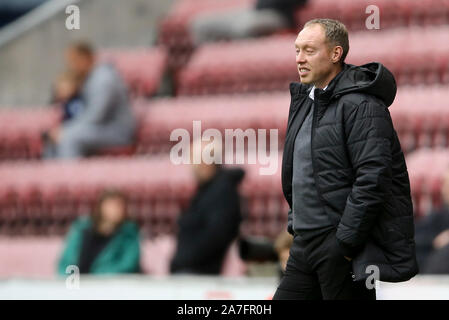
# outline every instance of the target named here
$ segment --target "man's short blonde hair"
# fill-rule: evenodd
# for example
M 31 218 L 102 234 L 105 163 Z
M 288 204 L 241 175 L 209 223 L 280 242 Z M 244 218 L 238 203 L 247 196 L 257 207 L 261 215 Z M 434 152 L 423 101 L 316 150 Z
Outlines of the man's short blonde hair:
M 348 33 L 347 29 L 344 24 L 336 20 L 319 18 L 320 19 L 314 19 L 309 21 L 305 23 L 304 28 L 314 24 L 318 24 L 322 26 L 325 32 L 326 39 L 330 45 L 335 46 L 340 46 L 344 49 L 341 57 L 340 62 L 343 63 L 348 53 L 349 49 L 349 44 Z

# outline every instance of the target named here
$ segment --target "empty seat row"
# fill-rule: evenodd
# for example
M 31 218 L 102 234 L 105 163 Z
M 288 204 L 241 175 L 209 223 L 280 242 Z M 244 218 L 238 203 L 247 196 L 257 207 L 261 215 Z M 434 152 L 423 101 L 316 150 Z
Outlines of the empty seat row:
M 298 27 L 308 20 L 320 17 L 324 17 L 341 20 L 349 30 L 366 30 L 366 20 L 373 12 L 373 5 L 379 9 L 380 25 L 381 29 L 403 26 L 414 26 L 439 25 L 449 23 L 449 2 L 445 0 L 397 0 L 393 1 L 387 0 L 377 0 L 369 2 L 362 0 L 344 0 L 336 2 L 331 0 L 310 0 L 305 7 L 297 11 L 296 16 L 296 20 Z
M 423 148 L 414 152 L 407 157 L 407 164 L 412 188 L 411 189 L 415 212 L 419 215 L 423 215 L 427 214 L 433 210 L 440 208 L 443 203 L 443 200 L 441 192 L 444 179 L 449 178 L 449 149 L 436 149 L 434 150 Z
M 417 87 L 415 86 L 399 87 L 395 102 L 389 109 L 403 149 L 406 154 L 414 150 L 421 148 L 449 148 L 449 91 L 446 86 L 423 86 Z
M 31 108 L 4 108 L 0 109 L 0 126 L 2 129 L 0 133 L 0 160 L 31 159 L 39 157 L 42 149 L 42 133 L 58 124 L 60 117 L 60 112 L 57 108 L 51 107 L 36 106 Z
M 145 232 L 154 235 L 171 233 L 175 230 L 177 215 L 186 207 L 194 189 L 194 185 L 189 165 L 174 165 L 167 155 L 150 158 L 132 158 L 96 159 L 68 162 L 51 161 L 41 162 L 33 161 L 17 162 L 0 164 L 0 234 L 63 234 L 69 225 L 77 216 L 89 213 L 95 202 L 96 197 L 103 188 L 110 187 L 121 188 L 129 197 L 129 214 L 140 223 Z M 286 206 L 280 190 L 280 159 L 276 158 L 276 171 L 274 175 L 259 176 L 258 165 L 246 165 L 247 176 L 242 187 L 248 213 L 246 219 L 248 226 L 244 227 L 246 233 L 275 236 L 282 228 L 286 220 Z M 260 224 L 262 220 L 268 224 Z M 274 223 L 275 231 L 270 221 Z
M 23 277 L 29 278 L 40 277 L 54 277 L 57 273 L 57 266 L 58 260 L 64 248 L 64 241 L 63 237 L 53 236 L 37 237 L 33 236 L 21 237 L 0 237 L 0 259 L 2 262 L 0 265 L 0 278 Z M 170 262 L 176 246 L 176 239 L 172 236 L 162 236 L 154 238 L 142 238 L 141 245 L 141 263 L 142 273 L 160 276 L 169 274 Z M 222 269 L 222 275 L 227 276 L 240 276 L 244 274 L 246 270 L 246 266 L 239 256 L 236 243 L 234 243 L 228 250 Z
M 77 216 L 89 213 L 99 191 L 106 187 L 114 187 L 122 189 L 129 196 L 129 213 L 141 226 L 146 234 L 157 235 L 173 233 L 176 227 L 176 220 L 181 211 L 187 206 L 195 188 L 189 165 L 174 165 L 167 155 L 151 158 L 95 159 L 70 162 L 49 161 L 45 162 L 20 162 L 0 165 L 0 234 L 63 234 L 69 225 Z M 262 235 L 273 237 L 285 228 L 288 206 L 282 194 L 280 174 L 281 168 L 281 154 L 276 160 L 276 172 L 271 175 L 261 175 L 260 167 L 267 167 L 259 162 L 255 164 L 248 164 L 247 157 L 244 166 L 246 175 L 241 187 L 245 220 L 242 231 L 246 235 Z M 441 206 L 441 182 L 449 167 L 449 151 L 445 149 L 428 150 L 424 149 L 411 154 L 407 159 L 416 216 L 423 215 L 433 208 Z
M 115 65 L 126 83 L 132 96 L 152 96 L 157 93 L 161 86 L 166 69 L 168 58 L 166 50 L 161 47 L 154 47 L 150 48 L 114 49 L 103 49 L 99 54 L 99 61 L 108 62 Z
M 169 153 L 171 149 L 180 139 L 176 134 L 176 129 L 187 130 L 191 139 L 194 139 L 193 134 L 194 121 L 199 121 L 195 125 L 201 128 L 201 134 L 207 129 L 213 128 L 219 130 L 224 138 L 227 129 L 236 134 L 236 129 L 246 130 L 251 128 L 255 137 L 265 137 L 268 145 L 271 138 L 270 129 L 277 129 L 278 146 L 281 150 L 283 144 L 290 101 L 288 92 L 276 92 L 239 95 L 221 95 L 205 97 L 195 97 L 161 98 L 148 101 L 139 100 L 134 103 L 134 110 L 140 123 L 135 146 L 130 151 L 139 154 L 148 154 Z M 404 151 L 408 153 L 420 147 L 449 147 L 449 91 L 446 84 L 436 86 L 400 86 L 395 101 L 389 109 Z M 58 121 L 58 111 L 54 108 L 40 108 L 35 109 L 0 110 L 0 123 L 2 127 L 0 134 L 0 160 L 39 158 L 42 148 L 40 134 Z M 266 134 L 258 135 L 258 129 L 266 130 Z M 172 141 L 169 137 L 174 134 Z
M 279 35 L 265 38 L 222 43 L 207 44 L 197 49 L 186 66 L 180 72 L 177 78 L 177 95 L 209 95 L 221 93 L 236 93 L 261 91 L 286 90 L 290 81 L 298 81 L 298 73 L 295 61 L 295 36 L 283 35 Z M 352 64 L 359 65 L 374 61 L 381 62 L 394 73 L 398 85 L 411 84 L 411 85 L 449 83 L 449 42 L 447 38 L 449 31 L 449 25 L 439 27 L 413 28 L 400 28 L 392 30 L 376 30 L 350 34 L 350 49 L 346 61 Z
M 159 28 L 159 42 L 169 50 L 168 64 L 170 68 L 176 70 L 184 66 L 193 50 L 193 45 L 189 29 L 189 25 L 195 17 L 203 14 L 216 13 L 239 8 L 246 8 L 251 6 L 256 0 L 180 0 L 175 2 L 171 9 L 161 22 Z
M 297 10 L 295 14 L 295 28 L 289 32 L 296 33 L 306 21 L 316 18 L 323 17 L 338 19 L 344 23 L 349 30 L 366 30 L 366 20 L 373 11 L 366 12 L 368 5 L 374 5 L 379 9 L 380 23 L 379 27 L 383 30 L 403 26 L 422 26 L 447 24 L 449 20 L 449 2 L 445 0 L 378 0 L 368 3 L 364 0 L 343 0 L 338 2 L 330 0 L 309 0 L 305 6 Z M 177 0 L 159 26 L 159 41 L 170 50 L 169 64 L 175 68 L 182 68 L 186 62 L 193 49 L 188 25 L 196 18 L 205 14 L 221 13 L 230 10 L 252 7 L 256 0 Z
M 224 138 L 226 129 L 253 129 L 254 136 L 258 135 L 258 129 L 265 129 L 267 135 L 259 135 L 266 137 L 268 146 L 270 129 L 279 129 L 279 142 L 284 140 L 286 123 L 290 101 L 288 93 L 277 93 L 273 94 L 264 94 L 233 96 L 209 97 L 185 97 L 173 99 L 156 99 L 148 103 L 145 114 L 141 119 L 141 127 L 138 146 L 138 153 L 150 153 L 169 152 L 171 147 L 178 142 L 178 137 L 173 137 L 176 141 L 170 141 L 170 135 L 177 129 L 185 129 L 193 140 L 193 131 L 194 121 L 198 121 L 195 125 L 201 128 L 201 133 L 210 128 L 218 129 Z
M 282 148 L 285 135 L 286 125 L 290 100 L 288 93 L 263 93 L 255 94 L 208 97 L 180 97 L 176 99 L 162 99 L 154 100 L 143 117 L 138 146 L 138 153 L 149 153 L 168 152 L 175 142 L 170 141 L 170 134 L 177 128 L 185 129 L 193 136 L 193 121 L 201 121 L 201 129 L 216 128 L 224 135 L 226 129 L 254 129 L 256 134 L 258 129 L 266 129 L 268 142 L 270 129 L 278 129 L 279 148 Z M 399 87 L 395 101 L 389 108 L 390 112 L 404 152 L 408 153 L 420 147 L 449 147 L 449 107 L 447 103 L 449 99 L 449 91 L 447 86 L 409 86 Z

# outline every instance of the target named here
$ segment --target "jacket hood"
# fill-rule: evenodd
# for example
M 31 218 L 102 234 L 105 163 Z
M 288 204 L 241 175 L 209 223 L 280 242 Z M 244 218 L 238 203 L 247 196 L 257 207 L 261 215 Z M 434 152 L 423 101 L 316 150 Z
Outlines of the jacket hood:
M 388 108 L 393 103 L 397 89 L 396 82 L 392 73 L 384 66 L 381 63 L 375 62 L 370 63 L 359 66 L 348 64 L 344 64 L 343 70 L 332 80 L 324 91 L 319 89 L 315 89 L 315 98 L 324 102 L 328 102 L 334 98 L 338 98 L 349 93 L 362 93 L 372 95 L 382 100 Z M 311 86 L 307 86 L 307 88 L 297 88 L 298 91 L 310 91 Z M 296 85 L 302 86 L 302 84 L 297 83 Z M 294 85 L 291 89 L 293 94 Z
M 393 74 L 384 66 L 381 63 L 373 62 L 361 66 L 345 65 L 345 67 L 340 78 L 335 85 L 333 92 L 334 95 L 341 95 L 352 92 L 357 92 L 369 94 L 377 97 L 383 101 L 388 108 L 393 102 L 396 95 L 397 87 Z

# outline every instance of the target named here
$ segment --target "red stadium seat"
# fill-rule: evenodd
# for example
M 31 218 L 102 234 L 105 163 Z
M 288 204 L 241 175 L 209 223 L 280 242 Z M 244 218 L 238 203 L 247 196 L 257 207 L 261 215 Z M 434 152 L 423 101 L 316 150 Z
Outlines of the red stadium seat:
M 294 59 L 294 36 L 274 36 L 255 40 L 245 40 L 227 43 L 217 43 L 204 45 L 196 51 L 189 62 L 179 74 L 177 80 L 178 95 L 208 95 L 222 93 L 239 93 L 259 91 L 278 90 L 287 91 L 289 82 L 296 81 L 298 77 Z M 439 27 L 413 28 L 401 28 L 390 30 L 372 31 L 368 38 L 365 31 L 351 34 L 351 47 L 347 59 L 348 63 L 357 64 L 362 64 L 374 61 L 379 61 L 385 65 L 395 74 L 398 84 L 433 84 L 444 83 L 446 68 L 449 58 L 449 42 L 445 40 L 449 31 L 448 25 Z M 394 47 L 394 51 L 389 50 Z
M 152 48 L 117 49 L 103 49 L 99 54 L 99 60 L 113 63 L 119 70 L 130 89 L 131 94 L 135 96 L 151 96 L 156 94 L 160 88 L 163 77 L 166 70 L 167 60 L 167 54 L 165 49 L 161 47 L 156 47 Z
M 0 133 L 0 161 L 4 160 L 21 159 L 32 159 L 40 156 L 41 146 L 41 134 L 45 131 L 57 124 L 60 118 L 60 111 L 53 107 L 35 107 L 31 108 L 22 108 L 18 109 L 8 108 L 0 110 L 0 126 L 2 130 Z
M 162 234 L 172 234 L 175 230 L 177 217 L 188 202 L 194 190 L 193 180 L 188 165 L 172 165 L 167 155 L 148 158 L 99 158 L 88 160 L 68 162 L 55 161 L 37 162 L 18 162 L 0 165 L 0 225 L 5 234 L 63 234 L 71 223 L 77 216 L 89 213 L 99 192 L 106 187 L 120 188 L 130 196 L 130 206 L 132 217 L 142 224 L 143 232 L 155 236 Z M 259 209 L 250 208 L 254 213 L 250 212 L 250 217 L 254 216 L 275 219 L 284 213 L 280 211 L 283 207 L 280 186 L 280 168 L 278 167 L 275 175 L 261 176 L 258 171 L 259 165 L 245 165 L 247 174 L 242 187 L 243 194 L 252 202 L 261 203 Z M 270 236 L 275 236 L 270 225 L 263 225 L 258 230 Z
M 33 278 L 34 277 L 54 277 L 57 273 L 57 264 L 64 248 L 64 239 L 60 237 L 40 237 L 29 236 L 25 237 L 0 237 L 0 260 L 3 262 L 0 265 L 0 278 L 19 277 Z M 169 270 L 170 262 L 176 246 L 176 239 L 170 236 L 163 236 L 153 239 L 146 239 L 141 242 L 141 265 L 143 273 L 159 276 L 169 274 Z M 246 270 L 246 266 L 240 258 L 235 242 L 229 249 L 224 261 L 222 273 L 225 276 L 240 276 L 244 274 Z
M 433 209 L 438 208 L 442 205 L 441 190 L 441 186 L 443 179 L 448 172 L 449 164 L 449 149 L 440 149 L 432 150 L 423 148 L 410 154 L 407 159 L 407 165 L 410 177 L 412 194 L 415 212 L 418 217 L 427 214 Z
M 202 14 L 213 13 L 217 13 L 233 9 L 242 8 L 251 6 L 256 0 L 177 0 L 168 14 L 162 21 L 159 27 L 159 42 L 169 50 L 169 59 L 168 61 L 169 67 L 175 70 L 185 65 L 193 49 L 193 46 L 189 32 L 189 24 L 194 18 Z
M 116 187 L 132 193 L 130 199 L 134 217 L 143 223 L 144 231 L 154 235 L 174 233 L 176 218 L 194 191 L 193 181 L 188 166 L 171 164 L 167 155 L 149 158 L 135 159 L 106 158 L 87 160 L 80 162 L 22 162 L 0 165 L 0 225 L 3 230 L 11 230 L 20 234 L 48 234 L 53 228 L 62 233 L 71 221 L 80 215 L 89 212 L 97 194 L 105 187 Z M 248 215 L 243 229 L 249 232 L 274 237 L 285 222 L 286 205 L 281 190 L 279 166 L 275 175 L 262 176 L 259 172 L 260 165 L 245 164 L 247 174 L 241 189 L 248 203 Z M 424 149 L 411 154 L 407 160 L 412 187 L 412 192 L 417 215 L 422 215 L 431 208 L 440 206 L 442 199 L 439 193 L 443 175 L 449 166 L 447 150 Z
M 0 258 L 2 262 L 0 265 L 0 277 L 25 277 L 29 278 L 36 277 L 47 277 L 56 275 L 56 270 L 57 262 L 63 247 L 63 243 L 61 237 L 14 237 L 10 238 L 6 237 L 0 237 Z
M 219 13 L 227 10 L 248 7 L 254 5 L 255 0 L 220 0 L 177 0 L 160 25 L 159 34 L 159 41 L 170 50 L 169 63 L 171 67 L 177 70 L 185 65 L 193 49 L 188 28 L 190 22 L 201 14 L 210 13 Z M 419 0 L 378 0 L 370 4 L 378 6 L 380 13 L 380 29 L 385 30 L 393 27 L 414 26 L 443 25 L 449 23 L 449 4 L 447 0 L 429 0 L 425 1 Z M 370 14 L 365 13 L 368 3 L 364 0 L 341 0 L 337 2 L 330 0 L 309 0 L 304 7 L 298 9 L 295 14 L 296 26 L 293 31 L 298 31 L 306 21 L 320 17 L 334 18 L 343 22 L 350 31 L 366 30 L 365 21 Z
M 98 156 L 132 156 L 135 152 L 136 148 L 133 144 L 128 146 L 122 146 L 106 148 L 102 149 L 95 154 Z
M 177 141 L 170 141 L 170 135 L 175 129 L 182 128 L 192 134 L 193 120 L 201 120 L 202 129 L 217 128 L 223 135 L 225 129 L 265 129 L 269 134 L 269 129 L 278 129 L 278 147 L 282 148 L 285 132 L 289 103 L 289 95 L 287 91 L 283 93 L 261 93 L 241 95 L 219 95 L 207 97 L 179 97 L 175 99 L 154 99 L 150 102 L 139 100 L 134 105 L 134 110 L 139 120 L 139 128 L 136 139 L 136 146 L 114 147 L 99 154 L 122 156 L 136 154 L 150 154 L 167 153 Z M 449 117 L 446 102 L 449 98 L 449 91 L 446 85 L 421 87 L 413 86 L 400 86 L 395 101 L 389 109 L 391 113 L 403 150 L 407 153 L 419 147 L 449 147 Z M 37 151 L 41 132 L 51 127 L 51 122 L 45 121 L 39 125 L 28 127 L 22 122 L 22 111 L 14 111 L 0 112 L 0 123 L 17 123 L 17 126 L 5 125 L 0 133 L 0 154 L 3 160 L 22 158 L 36 158 L 41 151 Z M 48 110 L 34 111 L 36 122 L 46 114 Z M 27 146 L 35 145 L 36 150 Z

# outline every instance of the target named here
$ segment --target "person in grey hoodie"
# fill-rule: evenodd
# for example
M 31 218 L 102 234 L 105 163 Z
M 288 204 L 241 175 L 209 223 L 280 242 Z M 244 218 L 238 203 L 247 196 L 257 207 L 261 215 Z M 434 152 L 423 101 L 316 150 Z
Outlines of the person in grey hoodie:
M 136 120 L 129 105 L 127 89 L 116 69 L 110 64 L 96 62 L 94 50 L 88 43 L 79 42 L 71 45 L 66 52 L 66 59 L 69 69 L 83 79 L 80 95 L 84 105 L 82 112 L 73 119 L 54 129 L 49 132 L 50 139 L 56 145 L 54 157 L 67 159 L 83 157 L 96 152 L 104 148 L 132 144 L 136 128 Z

